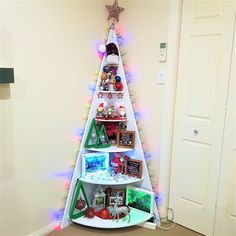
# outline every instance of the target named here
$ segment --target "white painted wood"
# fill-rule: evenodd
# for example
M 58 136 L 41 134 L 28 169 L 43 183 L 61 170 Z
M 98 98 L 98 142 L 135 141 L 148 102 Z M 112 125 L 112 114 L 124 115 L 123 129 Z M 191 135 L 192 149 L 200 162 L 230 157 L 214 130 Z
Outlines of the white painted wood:
M 226 114 L 226 118 L 223 147 L 221 167 L 220 176 L 218 196 L 217 205 L 215 226 L 214 235 L 217 236 L 227 235 L 231 236 L 236 235 L 236 60 L 235 56 L 236 44 L 236 36 L 234 32 L 234 47 L 232 60 L 231 67 L 231 72 L 227 105 Z
M 109 122 L 125 122 L 129 120 L 127 119 L 120 119 L 114 120 L 110 120 L 106 119 L 108 120 L 103 119 L 99 119 L 97 118 L 94 120 L 98 121 Z
M 95 177 L 95 179 L 84 178 L 82 177 L 81 176 L 80 181 L 87 183 L 101 185 L 108 185 L 112 186 L 117 185 L 127 185 L 141 182 L 142 180 L 143 182 L 143 178 L 139 179 L 140 178 L 129 177 L 131 176 L 124 175 L 124 179 L 123 180 L 121 176 L 116 182 L 112 177 L 109 181 L 109 179 L 98 176 Z
M 224 126 L 225 106 L 227 95 L 230 62 L 231 58 L 233 28 L 234 18 L 234 1 L 191 1 L 183 0 L 183 11 L 180 50 L 177 94 L 172 166 L 170 205 L 174 210 L 175 214 L 175 222 L 206 235 L 212 235 L 214 226 L 216 197 L 221 157 L 221 150 Z
M 138 225 L 138 226 L 150 229 L 155 230 L 157 226 L 155 223 L 149 222 L 145 222 L 143 223 Z
M 110 146 L 112 147 L 99 149 L 93 148 L 88 148 L 87 150 L 91 151 L 104 152 L 129 152 L 134 150 L 135 149 L 125 148 L 120 148 L 116 146 Z
M 174 116 L 175 104 L 176 92 L 177 76 L 178 68 L 179 46 L 180 31 L 182 12 L 182 0 L 178 0 L 174 1 L 170 1 L 169 25 L 168 38 L 168 52 L 169 56 L 167 62 L 167 77 L 164 98 L 162 121 L 161 140 L 160 155 L 159 189 L 161 196 L 161 200 L 158 205 L 159 214 L 161 218 L 167 218 L 168 214 L 170 187 L 171 166 L 172 152 L 173 131 L 174 127 Z
M 152 191 L 152 188 L 148 172 L 140 139 L 132 106 L 129 95 L 128 89 L 121 57 L 119 59 L 119 65 L 117 73 L 121 78 L 121 82 L 123 83 L 123 98 L 118 100 L 116 96 L 114 96 L 110 99 L 105 96 L 102 98 L 100 98 L 96 95 L 100 92 L 99 89 L 100 79 L 103 68 L 105 64 L 105 56 L 102 61 L 94 95 L 92 102 L 91 108 L 88 117 L 88 121 L 85 127 L 85 133 L 81 143 L 81 147 L 78 155 L 69 190 L 63 217 L 61 224 L 61 228 L 64 228 L 72 222 L 68 219 L 70 205 L 72 200 L 73 194 L 77 179 L 81 177 L 81 158 L 82 154 L 86 153 L 92 150 L 94 151 L 111 152 L 129 152 L 126 154 L 135 159 L 142 160 L 142 176 L 143 180 L 139 182 L 135 182 L 137 186 L 146 190 Z M 96 117 L 97 107 L 102 101 L 105 105 L 111 103 L 116 106 L 124 105 L 126 111 L 126 115 L 129 121 L 127 123 L 127 130 L 135 131 L 135 149 L 127 149 L 114 147 L 98 149 L 85 149 L 84 147 L 86 136 L 87 136 L 92 119 Z M 107 43 L 115 43 L 119 50 L 116 33 L 114 29 L 110 29 Z M 87 186 L 90 184 L 86 183 L 86 188 L 87 194 L 90 198 L 96 190 L 96 185 Z M 157 218 L 158 223 L 159 221 L 159 216 L 156 205 L 155 203 L 153 211 Z M 138 224 L 144 222 L 141 212 L 139 218 L 140 216 L 141 221 L 132 220 L 133 224 Z M 110 227 L 106 220 L 103 221 L 107 222 L 103 224 L 104 229 Z M 125 186 L 126 182 L 118 184 Z M 79 219 L 78 223 L 81 223 Z M 86 222 L 81 224 L 87 224 Z M 102 180 L 100 183 L 102 184 Z M 95 226 L 98 227 L 98 225 Z
M 44 227 L 32 233 L 27 235 L 28 236 L 45 236 L 49 234 L 50 233 L 56 229 L 54 228 L 60 225 L 60 222 L 59 221 L 55 221 L 53 222 L 48 225 L 47 225 Z
M 89 219 L 85 217 L 83 217 L 73 220 L 73 222 L 87 226 L 99 228 L 111 228 L 109 229 L 116 228 L 121 228 L 128 227 L 141 224 L 141 223 L 145 222 L 151 218 L 152 216 L 152 215 L 141 212 L 134 209 L 131 209 L 130 214 L 130 220 L 129 224 L 128 221 L 123 221 L 123 218 L 121 218 L 117 223 L 117 220 L 104 220 L 100 218 L 95 216 L 94 218 Z

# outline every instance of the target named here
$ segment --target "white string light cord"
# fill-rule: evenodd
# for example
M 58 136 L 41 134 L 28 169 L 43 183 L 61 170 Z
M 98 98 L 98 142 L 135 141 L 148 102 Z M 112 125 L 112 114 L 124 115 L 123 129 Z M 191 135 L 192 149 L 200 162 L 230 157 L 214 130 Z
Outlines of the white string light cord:
M 163 218 L 160 218 L 160 220 L 156 219 L 156 217 L 154 214 L 154 218 L 155 220 L 160 222 L 161 224 L 162 222 L 162 225 L 169 224 L 170 222 L 174 223 L 169 227 L 164 227 L 160 225 L 157 225 L 157 227 L 163 230 L 170 230 L 174 227 L 176 223 L 171 221 L 175 220 L 174 219 L 174 212 L 172 208 L 167 208 L 168 212 L 168 216 Z M 171 217 L 169 220 L 169 213 L 171 213 Z M 167 220 L 168 221 L 163 223 L 163 220 Z

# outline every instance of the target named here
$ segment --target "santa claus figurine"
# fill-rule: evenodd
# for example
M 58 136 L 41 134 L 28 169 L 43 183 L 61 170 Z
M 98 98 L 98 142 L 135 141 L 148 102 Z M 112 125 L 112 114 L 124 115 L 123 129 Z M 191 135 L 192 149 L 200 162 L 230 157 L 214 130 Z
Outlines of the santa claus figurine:
M 104 118 L 104 103 L 100 103 L 97 109 L 97 113 L 96 117 L 99 118 Z
M 119 106 L 118 111 L 119 117 L 121 118 L 125 118 L 126 117 L 126 113 L 125 108 L 124 106 Z

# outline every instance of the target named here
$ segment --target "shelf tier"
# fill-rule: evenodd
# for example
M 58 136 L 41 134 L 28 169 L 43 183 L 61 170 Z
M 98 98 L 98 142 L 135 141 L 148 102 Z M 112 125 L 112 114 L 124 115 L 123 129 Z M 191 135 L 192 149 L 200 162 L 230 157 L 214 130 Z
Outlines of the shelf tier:
M 151 218 L 153 216 L 149 214 L 135 209 L 131 209 L 130 214 L 130 221 L 128 224 L 128 216 L 126 216 L 126 220 L 124 222 L 122 217 L 117 223 L 117 220 L 104 220 L 96 216 L 91 219 L 90 218 L 82 217 L 81 217 L 77 219 L 73 219 L 72 222 L 83 225 L 92 227 L 101 228 L 121 228 L 128 227 L 140 224 L 145 222 Z
M 132 151 L 135 149 L 125 148 L 120 148 L 116 146 L 111 146 L 107 148 L 88 148 L 86 149 L 90 151 L 103 152 L 125 152 Z
M 127 179 L 123 179 L 121 178 L 116 181 L 117 180 L 110 179 L 110 180 L 106 178 L 99 178 L 99 175 L 98 177 L 93 179 L 85 178 L 83 177 L 79 178 L 80 181 L 91 184 L 104 185 L 114 186 L 115 185 L 126 185 L 136 183 L 143 181 L 143 178 L 136 178 L 127 176 Z
M 117 120 L 113 119 L 111 120 L 107 119 L 103 119 L 95 118 L 96 121 L 107 122 L 125 122 L 129 120 L 127 119 L 115 119 Z
M 98 93 L 107 94 L 111 93 L 112 94 L 121 94 L 125 92 L 121 91 L 98 91 Z

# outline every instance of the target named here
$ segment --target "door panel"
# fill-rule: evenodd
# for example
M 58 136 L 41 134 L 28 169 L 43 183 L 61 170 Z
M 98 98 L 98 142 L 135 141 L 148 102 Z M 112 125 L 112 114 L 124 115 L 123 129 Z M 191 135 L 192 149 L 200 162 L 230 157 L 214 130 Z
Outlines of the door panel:
M 229 89 L 227 106 L 226 121 L 225 129 L 224 138 L 220 176 L 219 188 L 217 206 L 216 216 L 215 231 L 215 235 L 222 236 L 236 236 L 236 94 L 236 63 L 235 56 L 236 38 L 234 35 L 234 47 L 231 68 L 231 72 Z
M 195 1 L 183 0 L 183 6 L 182 27 L 181 32 L 179 66 L 175 118 L 175 125 L 173 145 L 171 183 L 170 206 L 174 209 L 176 222 L 206 235 L 212 235 L 214 227 L 218 178 L 220 166 L 225 114 L 225 105 L 227 98 L 227 93 L 228 87 L 234 23 L 234 1 Z

